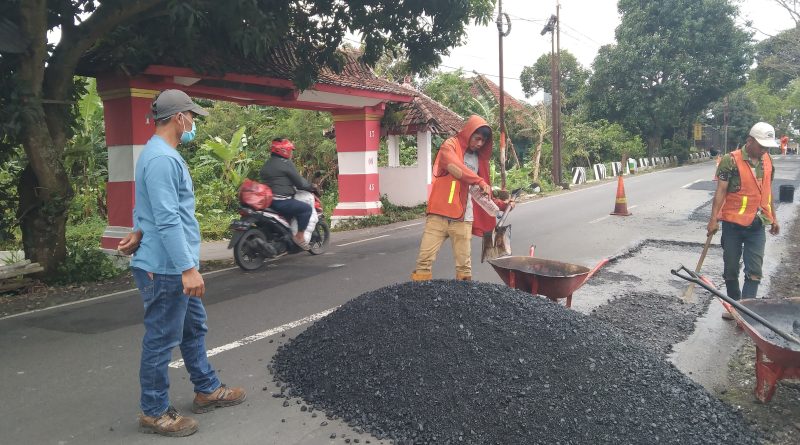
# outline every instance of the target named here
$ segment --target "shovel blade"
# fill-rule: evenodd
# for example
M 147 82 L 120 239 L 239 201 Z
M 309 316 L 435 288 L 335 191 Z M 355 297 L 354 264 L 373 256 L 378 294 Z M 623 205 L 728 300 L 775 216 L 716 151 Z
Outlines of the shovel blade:
M 510 225 L 497 227 L 491 232 L 484 233 L 483 238 L 483 246 L 481 258 L 482 263 L 488 260 L 511 255 L 511 237 Z

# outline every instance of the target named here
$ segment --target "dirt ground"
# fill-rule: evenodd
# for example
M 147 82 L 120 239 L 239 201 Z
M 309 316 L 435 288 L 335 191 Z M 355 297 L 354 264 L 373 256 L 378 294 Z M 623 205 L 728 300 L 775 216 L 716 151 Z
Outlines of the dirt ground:
M 4 293 L 0 293 L 0 317 L 7 316 L 23 312 L 35 310 L 57 305 L 91 298 L 116 292 L 125 291 L 135 288 L 131 274 L 125 271 L 118 277 L 104 282 L 59 286 L 49 286 L 38 281 L 24 290 Z M 201 271 L 206 272 L 233 267 L 233 260 L 229 261 L 208 261 L 201 264 Z
M 755 385 L 755 345 L 749 338 L 729 363 L 729 372 L 730 386 L 727 391 L 719 396 L 722 400 L 741 408 L 745 417 L 756 422 L 773 445 L 796 445 L 800 443 L 800 381 L 784 381 L 779 384 L 774 397 L 768 404 L 762 404 L 755 399 L 753 392 Z M 800 282 L 797 271 L 800 266 L 800 224 L 793 223 L 786 238 L 787 251 L 779 267 L 771 278 L 769 297 L 774 298 L 800 297 Z M 770 261 L 768 253 L 764 261 Z

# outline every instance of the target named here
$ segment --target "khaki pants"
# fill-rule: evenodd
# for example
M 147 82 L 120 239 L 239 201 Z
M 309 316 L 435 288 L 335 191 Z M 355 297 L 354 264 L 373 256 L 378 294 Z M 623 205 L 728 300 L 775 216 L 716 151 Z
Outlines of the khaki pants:
M 428 215 L 421 243 L 415 271 L 418 274 L 430 274 L 432 270 L 432 265 L 444 241 L 449 237 L 451 241 L 456 264 L 455 268 L 457 280 L 471 277 L 471 250 L 472 222 L 452 221 L 447 218 L 436 215 Z

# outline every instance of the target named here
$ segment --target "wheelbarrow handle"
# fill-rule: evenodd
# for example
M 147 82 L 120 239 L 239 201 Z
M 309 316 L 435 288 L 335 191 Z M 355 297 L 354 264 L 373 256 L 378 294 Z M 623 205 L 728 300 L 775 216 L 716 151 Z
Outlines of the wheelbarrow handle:
M 719 291 L 711 285 L 695 272 L 682 265 L 677 269 L 672 269 L 670 273 L 685 280 L 695 283 L 731 305 L 741 312 L 749 316 L 787 340 L 800 345 L 800 338 L 784 331 L 778 328 L 768 321 L 742 304 Z M 683 275 L 680 271 L 686 272 Z

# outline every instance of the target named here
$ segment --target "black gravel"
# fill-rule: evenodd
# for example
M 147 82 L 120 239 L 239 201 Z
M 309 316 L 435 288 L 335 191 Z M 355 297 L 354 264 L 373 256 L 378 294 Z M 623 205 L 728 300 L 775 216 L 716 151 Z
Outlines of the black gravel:
M 501 285 L 437 280 L 424 283 L 409 283 L 386 287 L 361 295 L 310 327 L 277 352 L 270 367 L 286 397 L 300 396 L 312 407 L 341 418 L 357 429 L 400 444 L 684 444 L 758 444 L 756 434 L 745 425 L 742 416 L 684 376 L 658 352 L 647 350 L 596 319 Z
M 608 303 L 592 311 L 592 317 L 607 323 L 619 330 L 628 338 L 633 338 L 641 342 L 643 346 L 666 354 L 671 352 L 673 345 L 686 339 L 693 332 L 696 319 L 705 313 L 712 298 L 707 295 L 700 289 L 695 289 L 694 299 L 696 303 L 685 303 L 681 298 L 666 295 L 643 292 L 632 293 L 616 298 Z

